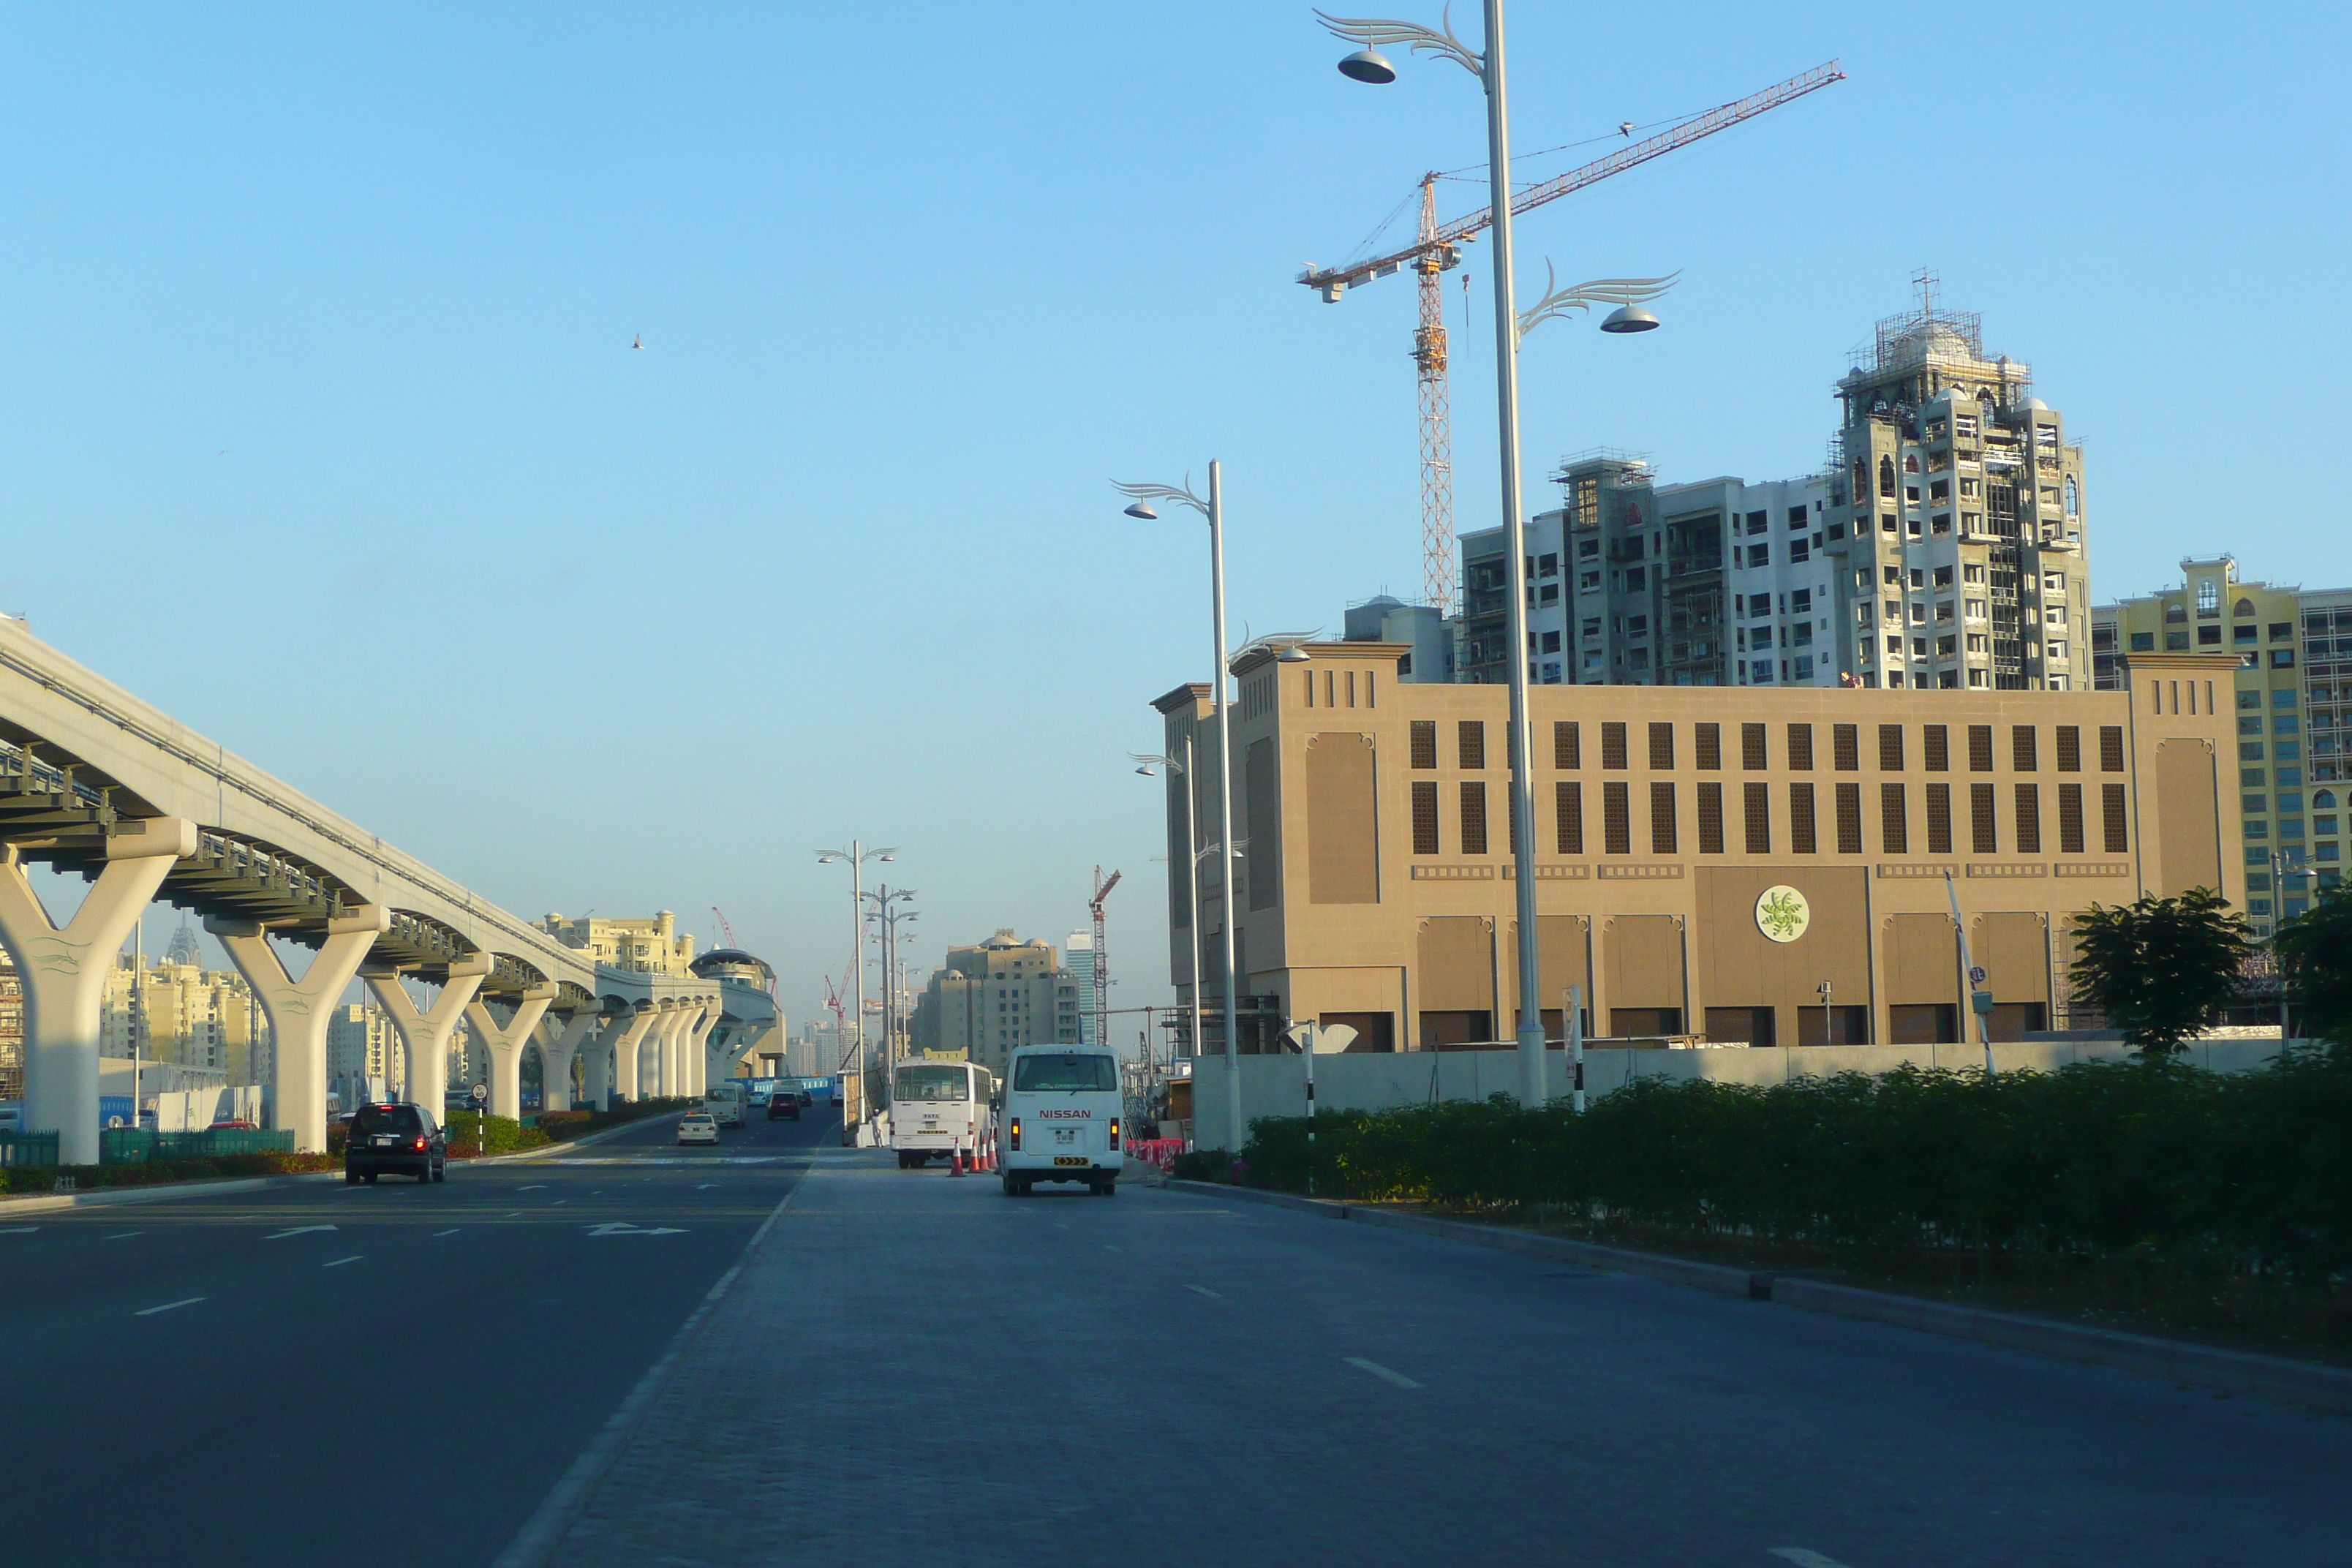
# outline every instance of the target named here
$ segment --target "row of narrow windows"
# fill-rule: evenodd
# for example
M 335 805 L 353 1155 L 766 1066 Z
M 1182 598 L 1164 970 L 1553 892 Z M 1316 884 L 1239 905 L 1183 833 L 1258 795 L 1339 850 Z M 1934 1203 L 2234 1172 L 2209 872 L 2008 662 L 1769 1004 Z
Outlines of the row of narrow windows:
M 1919 725 L 1918 755 L 1924 772 L 1956 772 L 1953 725 Z M 1996 726 L 1980 724 L 1961 726 L 1959 754 L 1968 772 L 1989 773 L 1995 768 Z M 1725 769 L 1725 728 L 1715 721 L 1690 725 L 1693 764 L 1698 772 Z M 2009 765 L 2016 773 L 2039 772 L 2041 767 L 2041 731 L 2036 725 L 2008 725 Z M 1755 722 L 1737 725 L 1738 765 L 1748 772 L 1769 768 L 1769 725 Z M 1475 772 L 1488 766 L 1485 721 L 1465 720 L 1456 721 L 1456 755 L 1460 768 Z M 1814 724 L 1793 721 L 1786 725 L 1781 763 L 1792 772 L 1815 769 Z M 1654 772 L 1676 768 L 1678 725 L 1659 721 L 1646 724 L 1648 767 Z M 1909 753 L 1906 724 L 1876 725 L 1878 771 L 1904 773 Z M 1564 772 L 1583 767 L 1580 721 L 1564 721 L 1553 723 L 1553 766 Z M 1857 723 L 1831 725 L 1832 770 L 1852 773 L 1860 769 L 1862 727 Z M 1437 721 L 1412 721 L 1410 726 L 1410 761 L 1413 769 L 1434 769 L 1440 764 Z M 1629 723 L 1605 721 L 1601 723 L 1601 769 L 1618 772 L 1629 767 Z M 2084 770 L 2082 726 L 2061 725 L 2053 733 L 2055 772 L 2078 773 Z M 2098 769 L 2112 773 L 2125 771 L 2122 726 L 2099 726 L 2097 731 Z
M 1878 786 L 1877 852 L 1889 855 L 1912 854 L 1915 798 L 1920 802 L 1926 854 L 1954 855 L 1958 832 L 1965 831 L 1969 854 L 2001 853 L 2002 815 L 1996 785 L 1927 784 L 1915 795 L 1910 785 L 1885 782 Z M 1775 854 L 1776 829 L 1790 854 L 1822 853 L 1817 789 L 1813 783 L 1787 784 L 1785 810 L 1776 826 L 1771 785 L 1747 782 L 1738 792 L 1740 847 L 1749 855 Z M 2010 790 L 2006 837 L 2014 854 L 2043 854 L 2045 813 L 2042 785 L 2019 781 Z M 1653 780 L 1649 784 L 1648 853 L 1680 855 L 1685 825 L 1677 784 Z M 1601 789 L 1601 854 L 1633 854 L 1633 789 L 1628 782 L 1606 781 Z M 1554 848 L 1563 856 L 1586 854 L 1585 790 L 1580 781 L 1557 781 L 1553 792 Z M 1459 782 L 1456 854 L 1479 857 L 1490 853 L 1487 785 L 1482 780 Z M 1725 784 L 1703 780 L 1693 786 L 1696 853 L 1716 856 L 1727 852 Z M 1835 853 L 1862 856 L 1864 847 L 1864 787 L 1858 783 L 1830 785 Z M 2088 853 L 2085 785 L 2062 783 L 2055 787 L 2057 851 L 2070 856 Z M 1413 854 L 1441 855 L 1440 785 L 1433 780 L 1412 784 Z M 2122 784 L 2096 785 L 2102 852 L 2128 853 L 2126 795 Z M 1964 789 L 1965 823 L 1956 817 L 1954 789 Z M 1504 790 L 1507 817 L 1512 796 Z

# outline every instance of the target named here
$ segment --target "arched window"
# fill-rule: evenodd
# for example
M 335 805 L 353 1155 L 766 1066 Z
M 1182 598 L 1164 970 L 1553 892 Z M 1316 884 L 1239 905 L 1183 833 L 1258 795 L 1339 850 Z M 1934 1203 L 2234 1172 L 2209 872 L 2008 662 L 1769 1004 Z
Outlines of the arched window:
M 1868 469 L 1866 459 L 1855 459 L 1852 468 L 1852 494 L 1857 506 L 1862 504 L 1867 493 Z
M 1883 456 L 1879 467 L 1878 489 L 1881 496 L 1892 498 L 1895 492 L 1895 474 L 1892 458 Z
M 2079 488 L 2075 476 L 2068 475 L 2064 480 L 2063 505 L 2064 514 L 2070 518 L 2078 516 L 2080 509 Z
M 2316 811 L 2334 810 L 2336 805 L 2336 800 L 2333 791 L 2320 790 L 2312 796 L 2312 808 Z
M 2233 609 L 2233 618 L 2250 619 L 2257 616 L 2256 608 L 2250 598 L 2241 598 L 2236 604 Z
M 1920 472 L 1918 459 L 1916 454 L 1910 454 L 1906 457 L 1904 463 L 1904 469 L 1906 473 L 1916 474 Z

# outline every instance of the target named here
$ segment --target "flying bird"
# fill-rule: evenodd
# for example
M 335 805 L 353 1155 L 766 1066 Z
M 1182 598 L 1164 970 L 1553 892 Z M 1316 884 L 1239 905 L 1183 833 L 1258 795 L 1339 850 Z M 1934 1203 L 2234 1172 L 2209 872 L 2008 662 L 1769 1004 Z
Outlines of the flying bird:
M 1619 129 L 1622 136 L 1630 137 L 1632 131 L 1635 128 L 1633 122 L 1626 121 L 1620 124 Z
M 642 334 L 637 334 L 633 342 L 633 350 L 643 350 Z

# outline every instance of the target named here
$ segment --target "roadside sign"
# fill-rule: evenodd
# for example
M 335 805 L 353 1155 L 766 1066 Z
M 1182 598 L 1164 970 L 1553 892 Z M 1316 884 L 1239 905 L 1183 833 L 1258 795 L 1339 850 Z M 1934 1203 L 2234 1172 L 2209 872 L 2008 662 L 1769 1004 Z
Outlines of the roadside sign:
M 487 1085 L 477 1083 L 470 1087 L 469 1099 L 478 1103 L 486 1100 L 488 1094 Z
M 1969 977 L 1972 986 L 1981 988 L 1987 981 L 1988 972 L 1981 966 L 1972 965 L 1969 972 Z

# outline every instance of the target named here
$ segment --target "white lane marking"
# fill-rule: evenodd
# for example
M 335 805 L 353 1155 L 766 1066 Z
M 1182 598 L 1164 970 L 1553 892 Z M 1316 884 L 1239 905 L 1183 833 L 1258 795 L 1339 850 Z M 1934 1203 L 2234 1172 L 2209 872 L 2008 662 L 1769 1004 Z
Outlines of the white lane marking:
M 108 1241 L 132 1237 L 144 1233 L 141 1231 L 131 1231 L 107 1236 L 101 1238 Z
M 37 1230 L 38 1226 L 20 1226 L 0 1229 L 0 1235 L 14 1235 L 31 1234 Z
M 1219 1300 L 1223 1299 L 1222 1294 L 1196 1285 L 1187 1285 L 1187 1289 L 1209 1300 Z
M 352 1255 L 347 1257 L 336 1259 L 321 1265 L 322 1268 L 332 1268 L 361 1260 L 363 1255 Z
M 568 1199 L 556 1200 L 549 1206 L 565 1206 L 568 1203 Z
M 509 1211 L 500 1217 L 518 1217 L 522 1211 Z
M 694 1190 L 710 1190 L 716 1187 L 719 1184 L 701 1184 Z
M 1065 1231 L 1068 1231 L 1069 1227 L 1066 1224 L 1060 1222 L 1054 1222 L 1055 1228 Z
M 546 1186 L 546 1184 L 530 1184 L 516 1189 L 520 1191 L 540 1190 Z
M 332 1225 L 312 1225 L 290 1228 L 265 1237 L 264 1240 L 274 1240 L 306 1234 L 335 1231 L 338 1227 Z
M 646 1235 L 685 1234 L 683 1229 L 676 1227 L 639 1227 L 626 1222 L 614 1222 L 589 1228 L 588 1235 L 594 1237 L 623 1235 Z
M 457 1234 L 460 1227 L 452 1227 L 444 1231 L 434 1233 L 432 1239 L 451 1235 Z
M 1346 1357 L 1342 1360 L 1347 1363 L 1397 1386 L 1411 1389 L 1423 1388 L 1423 1384 L 1381 1364 L 1361 1357 Z
M 154 1315 L 204 1301 L 206 1298 L 198 1297 L 185 1299 L 135 1311 L 133 1316 L 146 1316 Z
M 1119 1247 L 1109 1244 L 1103 1244 L 1103 1249 L 1115 1254 L 1120 1253 L 1122 1250 Z
M 1808 1549 L 1798 1547 L 1769 1548 L 1768 1554 L 1780 1558 L 1801 1568 L 1846 1568 L 1845 1564 Z

